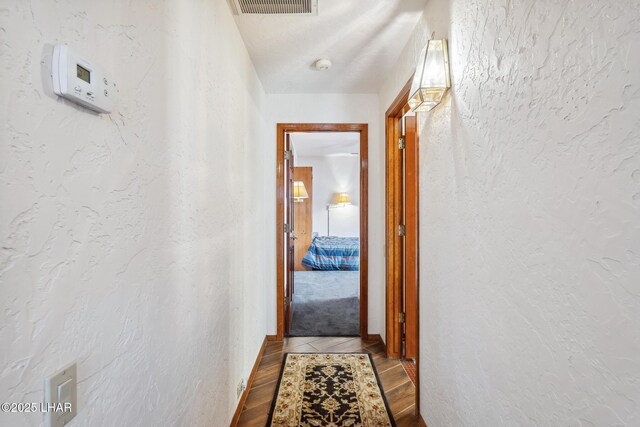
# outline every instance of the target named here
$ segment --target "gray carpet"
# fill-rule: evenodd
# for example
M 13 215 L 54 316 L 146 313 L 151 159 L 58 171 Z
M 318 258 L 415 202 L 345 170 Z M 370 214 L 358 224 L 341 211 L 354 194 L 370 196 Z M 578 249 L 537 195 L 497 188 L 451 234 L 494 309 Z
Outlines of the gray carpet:
M 290 336 L 351 336 L 359 334 L 359 271 L 299 271 L 294 273 L 294 295 L 293 304 L 294 308 Z

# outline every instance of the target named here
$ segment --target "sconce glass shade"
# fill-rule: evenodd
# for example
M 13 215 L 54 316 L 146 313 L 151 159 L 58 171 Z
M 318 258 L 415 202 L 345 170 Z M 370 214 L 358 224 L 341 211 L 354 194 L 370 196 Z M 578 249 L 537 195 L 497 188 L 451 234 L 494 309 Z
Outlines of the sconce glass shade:
M 337 199 L 337 204 L 340 205 L 346 205 L 351 204 L 350 197 L 347 192 L 342 192 L 344 193 L 339 193 Z
M 451 86 L 447 42 L 446 38 L 437 40 L 429 40 L 421 53 L 412 84 L 408 103 L 412 111 L 429 111 L 439 104 L 447 90 Z
M 303 202 L 304 200 L 305 199 L 309 197 L 307 192 L 303 181 L 294 181 L 293 184 L 293 193 L 294 201 L 297 202 Z

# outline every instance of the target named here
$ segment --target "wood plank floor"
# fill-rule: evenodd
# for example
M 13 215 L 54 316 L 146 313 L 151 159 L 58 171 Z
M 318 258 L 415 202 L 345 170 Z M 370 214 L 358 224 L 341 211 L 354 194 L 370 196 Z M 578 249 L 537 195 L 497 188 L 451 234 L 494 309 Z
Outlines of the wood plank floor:
M 262 360 L 257 371 L 239 420 L 238 426 L 244 427 L 265 426 L 275 390 L 284 353 L 291 352 L 366 352 L 371 353 L 385 394 L 398 427 L 419 426 L 415 414 L 415 388 L 398 359 L 386 359 L 383 345 L 378 342 L 369 342 L 357 337 L 292 337 L 280 342 L 273 341 L 268 343 Z

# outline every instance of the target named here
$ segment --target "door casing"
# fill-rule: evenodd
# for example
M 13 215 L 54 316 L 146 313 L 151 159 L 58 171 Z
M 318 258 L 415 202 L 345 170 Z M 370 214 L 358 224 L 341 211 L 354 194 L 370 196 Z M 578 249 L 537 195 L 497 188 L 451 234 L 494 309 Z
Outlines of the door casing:
M 402 323 L 399 318 L 400 314 L 403 310 L 403 279 L 404 259 L 403 238 L 398 233 L 398 226 L 403 223 L 403 174 L 402 155 L 398 147 L 398 140 L 401 135 L 401 120 L 403 116 L 409 109 L 408 102 L 413 75 L 407 82 L 385 113 L 385 180 L 386 188 L 385 193 L 386 209 L 385 213 L 386 259 L 386 296 L 385 300 L 386 310 L 386 342 L 387 358 L 402 358 Z M 416 386 L 416 413 L 419 413 L 419 377 L 420 373 L 419 354 L 419 343 L 420 325 L 416 322 L 416 369 L 418 380 Z M 419 292 L 420 284 L 418 279 L 415 288 L 415 318 L 419 320 Z M 417 196 L 417 191 L 419 187 L 418 177 L 416 173 L 412 178 L 415 179 L 413 194 Z M 414 262 L 417 266 L 419 245 L 415 245 Z M 419 136 L 416 128 L 415 145 L 419 146 Z M 417 208 L 417 199 L 413 204 Z M 412 155 L 417 155 L 417 149 Z
M 371 338 L 368 334 L 368 124 L 348 123 L 278 123 L 276 139 L 276 288 L 276 309 L 277 321 L 276 340 L 282 340 L 284 336 L 285 323 L 284 312 L 284 281 L 285 277 L 284 254 L 285 247 L 284 234 L 284 159 L 285 133 L 320 132 L 358 132 L 360 136 L 360 254 L 360 337 L 367 339 Z

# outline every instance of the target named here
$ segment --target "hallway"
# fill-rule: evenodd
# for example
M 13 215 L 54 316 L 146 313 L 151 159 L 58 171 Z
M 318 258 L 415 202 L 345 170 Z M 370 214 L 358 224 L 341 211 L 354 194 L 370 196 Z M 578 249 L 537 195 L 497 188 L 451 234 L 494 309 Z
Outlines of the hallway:
M 282 342 L 269 341 L 266 348 L 239 420 L 238 427 L 264 427 L 275 391 L 279 372 L 281 368 L 284 353 L 314 353 L 318 352 L 327 353 L 345 353 L 358 352 L 371 353 L 383 388 L 397 427 L 413 427 L 418 425 L 415 413 L 415 389 L 399 360 L 387 359 L 384 355 L 385 350 L 383 345 L 376 341 L 365 341 L 358 337 L 295 337 L 286 339 Z
M 67 423 L 67 427 L 227 427 L 241 410 L 243 425 L 259 425 L 265 420 L 284 351 L 371 351 L 399 425 L 411 425 L 415 392 L 422 421 L 430 427 L 640 426 L 640 2 L 636 0 L 0 0 L 0 402 L 10 407 L 0 412 L 0 426 L 33 427 Z M 332 241 L 326 257 L 355 261 L 332 237 L 348 238 L 359 251 L 359 284 L 335 280 L 349 321 L 325 301 L 320 309 L 339 325 L 341 338 L 291 338 L 281 343 L 270 341 L 249 395 L 242 394 L 265 342 L 284 336 L 298 304 L 314 301 L 322 289 L 295 288 L 295 262 L 296 218 L 293 203 L 316 211 L 300 245 L 303 260 L 315 242 Z M 382 345 L 347 336 L 356 329 L 362 338 L 381 337 L 391 357 L 404 354 L 416 359 L 419 379 L 414 390 L 398 360 L 385 360 Z M 285 135 L 312 131 L 331 139 L 296 155 Z M 287 179 L 296 164 L 334 177 L 302 193 L 304 181 Z M 321 151 L 338 143 L 336 131 L 357 133 L 358 150 Z M 331 322 L 306 315 L 301 336 Z M 68 411 L 27 411 L 42 404 L 70 404 Z

